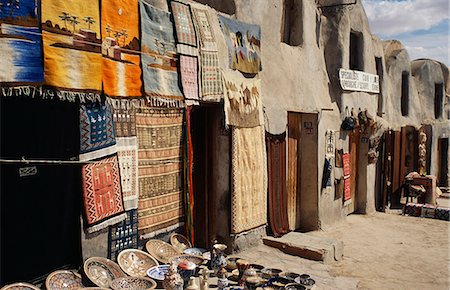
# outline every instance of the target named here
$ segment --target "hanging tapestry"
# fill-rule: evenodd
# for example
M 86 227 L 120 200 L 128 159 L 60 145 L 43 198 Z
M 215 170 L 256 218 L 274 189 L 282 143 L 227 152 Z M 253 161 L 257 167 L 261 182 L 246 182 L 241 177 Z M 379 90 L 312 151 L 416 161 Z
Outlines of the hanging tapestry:
M 87 93 L 99 93 L 102 89 L 102 63 L 101 52 L 99 0 L 90 1 L 74 0 L 75 1 L 57 0 L 41 0 L 42 20 L 42 33 L 44 53 L 44 70 L 45 84 L 64 90 Z
M 244 73 L 256 74 L 261 70 L 260 47 L 261 31 L 260 26 L 246 23 L 219 15 L 220 24 L 227 44 L 230 61 L 230 69 L 238 70 Z
M 131 210 L 126 212 L 126 219 L 116 224 L 109 227 L 108 242 L 108 258 L 116 262 L 118 254 L 123 250 L 128 249 L 134 249 L 138 248 L 138 217 L 137 210 Z
M 217 102 L 221 100 L 223 96 L 223 88 L 221 71 L 219 67 L 219 61 L 216 40 L 210 22 L 210 17 L 208 12 L 205 8 L 193 3 L 192 9 L 194 22 L 197 31 L 197 35 L 199 35 L 200 61 L 200 68 L 199 66 L 200 73 L 201 95 L 203 101 L 213 101 Z
M 247 79 L 238 73 L 222 71 L 223 75 L 223 84 L 225 92 L 224 97 L 225 120 L 227 125 L 231 125 L 239 127 L 255 127 L 263 124 L 262 104 L 260 95 L 261 89 L 261 84 L 260 79 Z
M 137 174 L 138 166 L 137 160 L 138 156 L 137 137 L 121 137 L 117 139 L 117 151 L 119 166 L 121 181 L 121 185 L 123 196 L 124 206 L 125 210 L 136 209 L 138 205 L 138 178 Z
M 124 209 L 121 189 L 118 163 L 117 156 L 113 156 L 82 166 L 82 183 L 84 202 L 84 206 L 87 224 L 89 233 L 94 232 L 116 223 L 125 219 L 126 215 Z
M 267 220 L 267 176 L 266 157 L 264 137 L 264 130 L 262 126 L 251 128 L 238 128 L 234 127 L 232 133 L 232 169 L 231 222 L 231 232 L 235 234 L 255 228 L 262 225 L 266 224 Z
M 0 60 L 0 82 L 6 82 L 14 85 L 28 83 L 41 83 L 44 79 L 42 61 L 41 33 L 38 13 L 39 5 L 37 0 L 24 0 L 20 1 L 0 1 L 0 50 L 2 53 Z
M 198 82 L 198 58 L 196 57 L 184 55 L 180 55 L 180 71 L 181 81 L 185 98 L 186 99 L 199 101 Z
M 276 238 L 289 232 L 289 226 L 287 205 L 286 170 L 286 133 L 275 135 L 266 132 L 266 136 L 267 156 L 268 164 L 267 168 L 268 172 L 268 185 L 269 207 L 269 220 L 272 232 Z
M 177 51 L 182 54 L 197 56 L 198 54 L 197 44 L 197 40 L 191 13 L 190 6 L 187 4 L 176 1 L 171 1 L 171 5 L 172 11 L 175 27 L 176 33 Z
M 116 137 L 127 137 L 136 136 L 135 111 L 135 104 L 130 100 L 123 100 L 115 99 L 111 101 L 113 109 L 113 120 L 115 127 L 115 131 Z
M 139 201 L 138 205 L 139 213 L 139 234 L 141 238 L 150 238 L 160 233 L 174 229 L 180 226 L 183 219 L 183 202 L 182 191 L 183 183 L 182 179 L 183 161 L 182 153 L 183 143 L 182 137 L 183 127 L 183 109 L 162 109 L 143 107 L 137 108 L 136 122 L 139 151 L 138 155 Z
M 155 106 L 175 106 L 179 107 L 183 106 L 183 99 L 179 84 L 177 68 L 177 58 L 173 28 L 169 13 L 156 8 L 146 3 L 146 0 L 140 1 L 142 40 L 142 52 L 141 59 L 143 71 L 145 95 L 149 97 L 150 105 Z
M 141 88 L 140 49 L 138 6 L 138 1 L 132 0 L 103 0 L 101 5 L 102 41 L 101 45 L 103 58 L 103 67 L 102 76 L 104 92 L 111 97 L 141 97 Z
M 80 105 L 80 154 L 79 158 L 81 161 L 90 160 L 103 157 L 117 152 L 116 142 L 114 128 L 112 112 L 111 107 L 106 103 L 103 104 L 95 102 L 96 103 L 88 103 Z
M 350 177 L 351 173 L 350 160 L 350 154 L 346 153 L 342 155 L 343 166 L 344 182 L 344 202 L 346 201 L 350 201 L 351 199 L 351 188 Z

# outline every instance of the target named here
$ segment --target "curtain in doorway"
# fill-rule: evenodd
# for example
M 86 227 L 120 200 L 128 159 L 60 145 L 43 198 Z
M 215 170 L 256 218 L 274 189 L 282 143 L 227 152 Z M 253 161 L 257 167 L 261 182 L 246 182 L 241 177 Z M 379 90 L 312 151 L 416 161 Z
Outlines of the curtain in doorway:
M 287 207 L 286 171 L 286 132 L 278 135 L 274 135 L 266 132 L 266 138 L 268 173 L 269 218 L 269 222 L 272 232 L 275 237 L 281 236 L 289 232 L 289 227 Z

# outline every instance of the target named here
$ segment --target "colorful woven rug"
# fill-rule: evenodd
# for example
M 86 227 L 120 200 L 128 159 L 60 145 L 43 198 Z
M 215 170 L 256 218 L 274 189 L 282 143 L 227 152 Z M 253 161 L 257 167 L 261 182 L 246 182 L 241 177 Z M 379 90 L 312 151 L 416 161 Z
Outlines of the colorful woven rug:
M 117 156 L 113 156 L 90 163 L 82 166 L 82 183 L 84 202 L 84 207 L 87 225 L 87 231 L 90 233 L 100 230 L 125 219 L 126 217 L 124 210 L 120 181 L 119 169 Z
M 193 18 L 199 40 L 200 48 L 207 51 L 217 51 L 216 39 L 210 23 L 210 15 L 207 9 L 207 7 L 196 3 L 193 3 L 191 7 L 192 9 Z
M 136 121 L 135 104 L 132 103 L 135 101 L 127 100 L 121 100 L 115 99 L 111 100 L 113 111 L 113 120 L 115 127 L 115 131 L 116 137 L 127 137 L 136 136 Z
M 287 204 L 287 193 L 286 182 L 287 178 L 286 171 L 286 133 L 275 135 L 266 132 L 267 159 L 268 161 L 268 182 L 269 204 L 269 220 L 272 232 L 276 238 L 289 232 L 289 226 Z
M 121 185 L 123 196 L 124 206 L 125 210 L 133 209 L 137 209 L 138 205 L 138 197 L 139 193 L 138 186 L 138 161 L 137 163 L 138 156 L 138 152 L 137 137 L 121 137 L 117 139 L 117 151 L 120 173 L 121 181 Z
M 138 165 L 139 173 L 139 237 L 144 238 L 149 238 L 163 232 L 179 227 L 183 219 L 183 199 L 182 195 L 183 181 L 182 177 L 183 163 L 182 153 L 183 149 L 183 109 L 163 109 L 143 107 L 137 108 L 136 122 L 139 151 Z
M 84 94 L 95 93 L 99 93 L 102 89 L 102 66 L 100 28 L 100 13 L 99 9 L 100 5 L 98 0 L 89 1 L 79 0 L 70 1 L 62 0 L 41 0 L 41 7 L 42 33 L 44 52 L 44 68 L 45 84 L 55 87 L 61 90 L 74 91 Z
M 180 107 L 184 106 L 183 96 L 179 87 L 179 82 L 177 68 L 176 49 L 172 23 L 170 19 L 170 13 L 158 9 L 147 3 L 146 0 L 140 0 L 140 7 L 142 42 L 142 51 L 141 60 L 143 72 L 145 93 L 149 100 L 152 106 Z
M 108 242 L 108 258 L 116 262 L 118 254 L 123 250 L 126 249 L 134 248 L 134 249 L 138 248 L 138 214 L 137 210 L 131 210 L 126 212 L 126 219 L 116 224 L 109 227 Z
M 255 228 L 262 225 L 266 224 L 267 220 L 267 177 L 266 156 L 263 125 L 252 128 L 239 128 L 233 127 L 232 134 L 232 175 L 231 216 L 231 233 L 235 234 Z
M 200 65 L 201 77 L 200 75 L 201 83 L 201 93 L 203 101 L 213 101 L 217 102 L 221 100 L 223 96 L 223 90 L 222 73 L 219 67 L 218 53 L 209 51 L 201 50 L 200 53 L 200 59 L 201 63 Z
M 102 65 L 103 69 L 102 75 L 104 92 L 111 97 L 141 97 L 141 86 L 140 51 L 139 20 L 138 1 L 132 0 L 102 0 L 101 4 L 102 44 L 102 49 L 103 61 Z
M 230 68 L 246 73 L 256 74 L 261 70 L 260 47 L 261 31 L 260 26 L 246 23 L 219 15 L 218 17 L 228 47 L 230 62 Z
M 196 57 L 184 55 L 180 55 L 180 69 L 181 81 L 185 98 L 186 99 L 198 101 L 199 100 L 198 79 L 198 58 Z
M 79 158 L 81 161 L 97 159 L 117 152 L 113 120 L 112 110 L 108 103 L 101 104 L 99 103 L 87 103 L 80 106 L 80 154 Z
M 255 127 L 264 124 L 263 120 L 262 103 L 260 95 L 261 89 L 261 84 L 260 79 L 252 78 L 254 79 L 246 79 L 238 72 L 228 72 L 222 71 L 224 91 L 225 89 L 224 98 L 225 120 L 227 125 L 231 125 L 239 127 Z
M 175 25 L 176 35 L 177 49 L 178 53 L 196 56 L 198 55 L 197 43 L 197 39 L 192 18 L 191 10 L 189 5 L 187 4 L 176 1 L 171 1 L 171 7 Z
M 39 2 L 32 0 L 22 0 L 15 5 L 14 1 L 10 2 L 1 2 L 2 6 L 0 9 L 0 24 L 2 37 L 0 39 L 0 49 L 2 53 L 0 60 L 0 82 L 7 82 L 15 85 L 29 83 L 40 83 L 44 81 L 44 75 L 42 63 L 42 46 L 40 34 L 40 20 L 37 11 L 39 11 Z

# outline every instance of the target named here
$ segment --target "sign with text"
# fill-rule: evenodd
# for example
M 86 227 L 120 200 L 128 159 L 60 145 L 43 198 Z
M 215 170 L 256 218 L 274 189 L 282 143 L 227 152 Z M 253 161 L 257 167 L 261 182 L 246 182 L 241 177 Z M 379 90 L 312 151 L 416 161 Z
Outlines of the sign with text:
M 355 91 L 367 92 L 374 93 L 380 93 L 379 84 L 379 76 L 377 75 L 367 73 L 359 71 L 350 70 L 344 69 L 339 69 L 339 78 L 342 89 L 346 90 Z

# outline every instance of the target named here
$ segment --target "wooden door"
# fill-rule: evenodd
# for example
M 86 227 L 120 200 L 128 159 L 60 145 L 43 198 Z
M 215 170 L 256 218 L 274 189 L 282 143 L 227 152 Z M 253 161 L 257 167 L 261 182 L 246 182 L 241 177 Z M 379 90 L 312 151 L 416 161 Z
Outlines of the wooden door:
M 393 131 L 392 138 L 392 154 L 391 158 L 392 158 L 391 162 L 392 166 L 391 177 L 391 185 L 389 197 L 390 208 L 398 208 L 400 205 L 400 197 L 401 185 L 400 178 L 401 156 L 401 131 Z
M 301 140 L 301 113 L 288 112 L 288 161 L 287 182 L 288 210 L 289 230 L 295 230 L 298 223 L 297 218 L 297 211 L 300 207 L 300 198 L 299 200 L 301 186 L 300 182 L 301 166 L 301 148 L 300 144 Z
M 348 207 L 348 213 L 353 213 L 356 209 L 357 190 L 358 174 L 358 157 L 360 134 L 358 130 L 353 131 L 355 132 L 350 133 L 350 144 L 349 148 L 350 160 L 350 190 L 352 203 Z
M 449 186 L 448 181 L 448 153 L 449 139 L 447 138 L 440 138 L 438 142 L 438 154 L 439 158 L 438 163 L 438 186 L 443 187 L 447 187 Z

